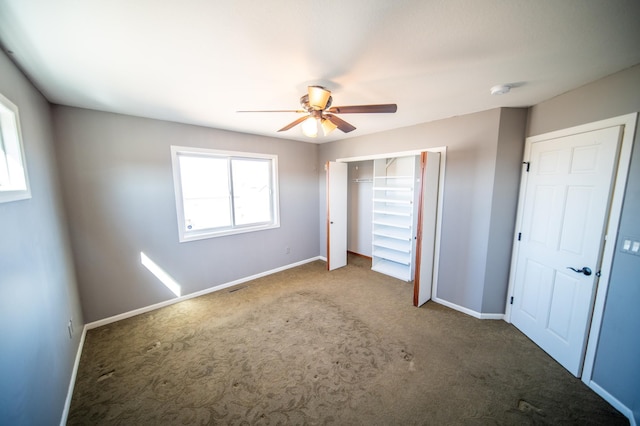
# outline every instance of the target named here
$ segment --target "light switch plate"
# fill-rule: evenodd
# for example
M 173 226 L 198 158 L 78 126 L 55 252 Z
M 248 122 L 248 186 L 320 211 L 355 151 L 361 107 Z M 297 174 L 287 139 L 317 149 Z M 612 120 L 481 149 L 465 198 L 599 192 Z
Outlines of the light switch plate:
M 640 237 L 630 236 L 626 236 L 621 239 L 621 243 L 620 250 L 624 253 L 632 254 L 633 255 L 640 256 Z

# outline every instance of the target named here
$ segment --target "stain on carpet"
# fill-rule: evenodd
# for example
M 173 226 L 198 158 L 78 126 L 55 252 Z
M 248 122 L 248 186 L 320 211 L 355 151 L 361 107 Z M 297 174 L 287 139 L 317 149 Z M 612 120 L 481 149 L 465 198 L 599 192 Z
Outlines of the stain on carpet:
M 526 401 L 522 400 L 518 400 L 518 406 L 517 406 L 519 410 L 525 412 L 529 412 L 537 414 L 544 416 L 544 414 L 543 410 Z

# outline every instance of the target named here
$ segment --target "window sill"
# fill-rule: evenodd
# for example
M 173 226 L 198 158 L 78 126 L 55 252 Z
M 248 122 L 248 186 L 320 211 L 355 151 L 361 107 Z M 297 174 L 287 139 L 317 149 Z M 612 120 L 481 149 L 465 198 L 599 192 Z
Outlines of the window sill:
M 206 239 L 216 238 L 221 237 L 245 233 L 265 230 L 279 228 L 281 224 L 277 223 L 275 224 L 270 224 L 266 225 L 242 227 L 243 228 L 228 229 L 221 231 L 211 231 L 205 230 L 201 231 L 197 231 L 181 234 L 179 240 L 181 243 Z

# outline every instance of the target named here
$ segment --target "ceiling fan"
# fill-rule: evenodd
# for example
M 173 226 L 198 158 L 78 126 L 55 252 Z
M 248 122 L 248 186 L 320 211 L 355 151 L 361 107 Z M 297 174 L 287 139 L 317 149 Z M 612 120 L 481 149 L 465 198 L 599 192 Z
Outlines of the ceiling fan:
M 237 111 L 240 112 L 290 112 L 303 113 L 307 114 L 278 130 L 278 132 L 286 131 L 302 123 L 302 130 L 305 135 L 309 137 L 316 137 L 320 127 L 325 136 L 337 128 L 343 132 L 347 133 L 356 129 L 355 127 L 334 114 L 359 113 L 395 113 L 397 110 L 397 104 L 356 105 L 350 106 L 337 106 L 331 107 L 332 101 L 331 91 L 321 86 L 308 86 L 308 93 L 304 95 L 300 99 L 300 103 L 303 109 L 295 110 L 271 110 L 249 111 Z

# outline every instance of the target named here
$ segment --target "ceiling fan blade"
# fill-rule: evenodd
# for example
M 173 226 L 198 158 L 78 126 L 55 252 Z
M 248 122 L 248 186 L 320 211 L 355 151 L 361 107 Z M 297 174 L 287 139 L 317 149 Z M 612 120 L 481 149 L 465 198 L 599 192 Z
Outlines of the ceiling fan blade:
M 327 112 L 332 113 L 338 114 L 353 113 L 395 113 L 397 110 L 397 104 L 377 104 L 375 105 L 365 105 L 343 106 L 338 106 L 332 107 L 326 110 Z
M 324 117 L 331 122 L 336 125 L 338 129 L 346 133 L 350 132 L 356 129 L 357 128 L 338 117 L 334 115 L 330 114 L 325 114 Z
M 302 110 L 241 110 L 235 112 L 242 113 L 252 113 L 271 112 L 288 112 L 301 113 L 305 113 L 308 111 Z
M 307 115 L 304 116 L 299 118 L 293 122 L 284 127 L 277 131 L 279 132 L 286 131 L 301 123 L 306 120 L 309 116 Z

